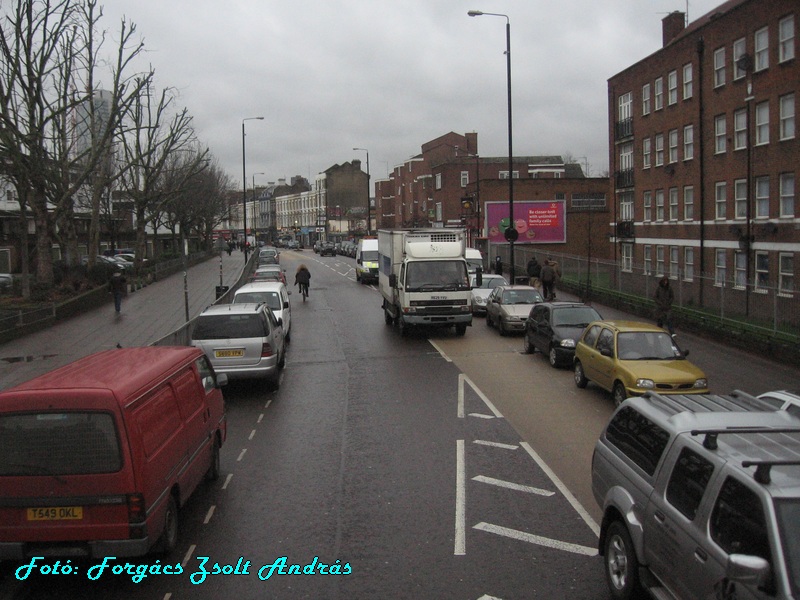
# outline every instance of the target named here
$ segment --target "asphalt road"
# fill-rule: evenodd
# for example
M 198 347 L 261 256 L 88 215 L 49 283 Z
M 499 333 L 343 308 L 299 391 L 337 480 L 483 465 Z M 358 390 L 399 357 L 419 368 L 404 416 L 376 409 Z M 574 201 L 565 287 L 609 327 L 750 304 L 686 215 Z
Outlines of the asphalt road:
M 600 560 L 595 556 L 598 513 L 589 488 L 590 450 L 613 408 L 609 395 L 595 387 L 578 391 L 568 370 L 553 370 L 542 355 L 523 355 L 521 337 L 501 337 L 479 317 L 462 338 L 447 330 L 403 337 L 385 323 L 375 287 L 356 284 L 352 258 L 322 257 L 306 252 L 284 252 L 281 259 L 289 277 L 302 259 L 312 271 L 311 297 L 303 304 L 294 287 L 292 340 L 280 386 L 235 382 L 226 389 L 230 435 L 222 453 L 222 478 L 202 488 L 181 513 L 180 548 L 170 557 L 149 556 L 132 562 L 149 566 L 181 563 L 181 575 L 149 575 L 137 584 L 130 575 L 108 573 L 92 582 L 82 575 L 94 564 L 82 564 L 76 576 L 37 575 L 19 583 L 5 564 L 0 598 L 273 598 L 358 599 L 409 598 L 510 599 L 607 597 Z M 800 371 L 764 361 L 679 331 L 679 340 L 692 349 L 692 359 L 706 370 L 715 393 L 740 388 L 754 393 L 781 387 L 800 387 Z M 315 574 L 280 574 L 281 561 L 310 571 Z M 216 561 L 225 574 L 202 576 L 202 557 L 209 572 Z M 319 562 L 336 567 L 343 574 L 320 574 Z

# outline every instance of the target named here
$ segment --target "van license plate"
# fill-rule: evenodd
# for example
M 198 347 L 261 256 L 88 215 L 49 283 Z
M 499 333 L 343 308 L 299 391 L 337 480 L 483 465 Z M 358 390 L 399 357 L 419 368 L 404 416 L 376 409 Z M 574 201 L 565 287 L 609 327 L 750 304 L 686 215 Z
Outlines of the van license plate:
M 69 520 L 83 520 L 83 507 L 42 507 L 40 508 L 27 508 L 27 521 L 33 521 Z
M 233 349 L 231 350 L 215 350 L 215 358 L 223 358 L 244 357 L 244 349 Z

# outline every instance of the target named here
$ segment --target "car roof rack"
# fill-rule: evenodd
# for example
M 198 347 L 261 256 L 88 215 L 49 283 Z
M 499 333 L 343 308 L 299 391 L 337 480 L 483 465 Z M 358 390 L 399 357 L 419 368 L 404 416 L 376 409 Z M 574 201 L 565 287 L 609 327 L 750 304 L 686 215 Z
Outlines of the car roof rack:
M 715 450 L 718 448 L 717 439 L 720 434 L 746 434 L 751 433 L 755 434 L 776 433 L 800 433 L 800 426 L 794 427 L 771 427 L 765 426 L 763 427 L 734 427 L 711 429 L 695 429 L 690 432 L 692 436 L 701 435 L 705 435 L 703 442 L 704 447 L 711 450 Z
M 747 468 L 752 466 L 756 466 L 756 470 L 754 476 L 755 481 L 762 484 L 769 484 L 771 480 L 770 471 L 772 466 L 800 466 L 800 460 L 763 460 L 759 461 L 742 461 L 742 468 Z

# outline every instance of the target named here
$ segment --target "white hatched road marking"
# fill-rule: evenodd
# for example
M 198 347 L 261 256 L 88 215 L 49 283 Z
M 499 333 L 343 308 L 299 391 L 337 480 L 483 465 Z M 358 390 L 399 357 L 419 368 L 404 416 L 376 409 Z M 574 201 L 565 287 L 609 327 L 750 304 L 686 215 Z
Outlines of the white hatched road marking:
M 583 555 L 588 556 L 596 556 L 598 552 L 596 548 L 589 547 L 555 540 L 548 538 L 499 526 L 482 522 L 474 526 L 475 529 L 541 546 Z
M 472 478 L 473 481 L 484 483 L 504 488 L 533 494 L 548 497 L 553 496 L 555 492 L 529 486 L 514 483 L 489 477 L 481 476 L 477 476 Z

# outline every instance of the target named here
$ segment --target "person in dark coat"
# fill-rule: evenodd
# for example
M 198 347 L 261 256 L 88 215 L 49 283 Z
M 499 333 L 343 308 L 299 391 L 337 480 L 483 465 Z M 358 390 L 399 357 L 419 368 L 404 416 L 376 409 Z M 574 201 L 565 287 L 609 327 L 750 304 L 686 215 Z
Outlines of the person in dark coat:
M 527 265 L 527 273 L 529 277 L 529 285 L 535 288 L 539 289 L 540 283 L 540 278 L 542 266 L 538 262 L 534 255 L 529 261 Z
M 502 260 L 501 256 L 497 255 L 495 259 L 494 267 L 494 271 L 497 275 L 498 274 L 502 275 Z
M 115 309 L 117 313 L 121 313 L 121 303 L 122 297 L 127 293 L 127 283 L 126 279 L 122 273 L 117 270 L 111 277 L 109 283 L 109 289 L 113 296 L 114 297 Z
M 656 306 L 655 313 L 655 317 L 658 327 L 662 327 L 666 324 L 669 334 L 674 336 L 674 331 L 672 319 L 672 313 L 671 309 L 674 298 L 673 290 L 670 286 L 669 276 L 664 275 L 660 281 L 655 293 L 654 298 Z

